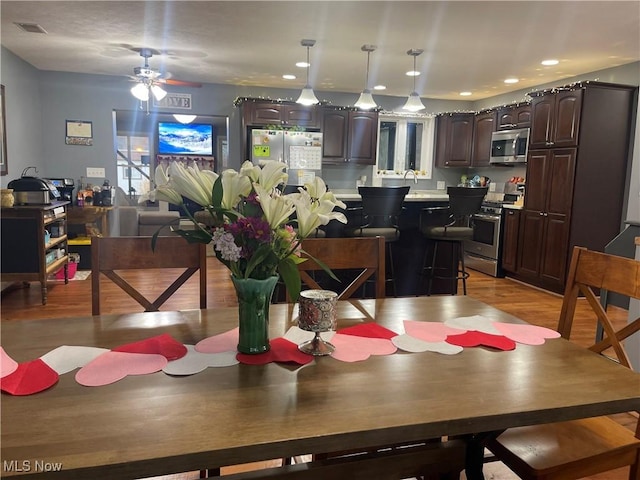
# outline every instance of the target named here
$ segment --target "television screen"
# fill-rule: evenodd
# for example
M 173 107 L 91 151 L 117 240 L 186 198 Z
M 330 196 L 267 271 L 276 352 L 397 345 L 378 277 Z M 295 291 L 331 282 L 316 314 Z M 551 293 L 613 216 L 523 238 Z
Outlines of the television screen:
M 213 156 L 213 126 L 209 124 L 186 124 L 167 122 L 159 122 L 158 127 L 158 154 L 165 155 L 202 155 Z

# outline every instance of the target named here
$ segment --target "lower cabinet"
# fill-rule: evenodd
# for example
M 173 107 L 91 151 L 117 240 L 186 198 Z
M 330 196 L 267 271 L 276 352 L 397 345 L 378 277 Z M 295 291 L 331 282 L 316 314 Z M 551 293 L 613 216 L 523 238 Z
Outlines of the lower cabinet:
M 505 209 L 504 220 L 503 244 L 502 255 L 502 266 L 504 270 L 512 273 L 516 273 L 518 269 L 518 246 L 521 210 Z

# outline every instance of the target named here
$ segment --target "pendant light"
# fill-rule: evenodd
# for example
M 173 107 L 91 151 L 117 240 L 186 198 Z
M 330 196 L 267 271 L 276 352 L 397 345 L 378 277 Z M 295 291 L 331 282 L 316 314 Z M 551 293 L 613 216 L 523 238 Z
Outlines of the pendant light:
M 158 101 L 162 100 L 167 94 L 167 92 L 159 86 L 155 84 L 149 84 L 145 82 L 140 82 L 142 83 L 138 83 L 130 90 L 133 96 L 142 101 L 148 102 L 150 97 L 150 91 L 152 95 L 153 93 L 154 98 Z
M 300 42 L 302 46 L 306 47 L 307 51 L 307 79 L 306 84 L 296 102 L 303 105 L 314 105 L 319 103 L 319 101 L 315 95 L 309 83 L 309 71 L 310 67 L 309 56 L 309 49 L 315 45 L 315 40 L 304 39 Z
M 409 96 L 405 104 L 402 108 L 409 111 L 414 112 L 425 109 L 426 108 L 422 102 L 418 93 L 417 93 L 415 85 L 416 83 L 415 79 L 418 74 L 416 70 L 416 57 L 423 53 L 424 50 L 420 49 L 411 49 L 407 51 L 407 55 L 413 56 L 413 90 Z
M 196 119 L 196 115 L 177 114 L 173 114 L 173 117 L 179 122 L 183 124 L 189 124 L 195 120 Z
M 377 105 L 371 94 L 368 81 L 369 79 L 369 69 L 370 53 L 376 50 L 376 46 L 370 45 L 362 45 L 361 50 L 367 52 L 367 61 L 366 76 L 365 87 L 357 101 L 354 106 L 360 109 L 367 110 L 377 107 Z

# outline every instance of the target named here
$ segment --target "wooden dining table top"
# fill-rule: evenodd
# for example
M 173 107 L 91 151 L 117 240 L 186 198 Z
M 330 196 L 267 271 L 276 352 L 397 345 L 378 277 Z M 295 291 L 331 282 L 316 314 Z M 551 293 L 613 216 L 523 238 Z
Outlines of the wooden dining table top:
M 102 387 L 83 387 L 74 380 L 75 372 L 61 375 L 57 385 L 32 396 L 1 395 L 1 443 L 2 477 L 42 474 L 42 478 L 136 478 L 292 456 L 500 430 L 512 427 L 623 412 L 640 408 L 640 375 L 559 337 L 536 346 L 520 344 L 510 352 L 481 347 L 467 348 L 457 355 L 399 352 L 352 363 L 321 356 L 305 367 L 292 364 L 240 365 L 208 369 L 195 375 L 179 377 L 159 373 L 129 377 Z M 229 308 L 9 322 L 0 324 L 2 347 L 15 360 L 22 363 L 39 357 L 63 344 L 109 348 L 167 333 L 184 344 L 194 344 L 207 337 L 226 332 L 237 325 L 237 308 Z M 460 316 L 482 315 L 502 322 L 523 323 L 515 317 L 466 296 L 441 296 L 341 301 L 337 306 L 338 328 L 374 321 L 398 333 L 404 333 L 403 320 L 439 322 Z M 277 304 L 270 308 L 270 338 L 281 337 L 297 320 L 297 305 Z M 60 464 L 62 472 L 35 472 L 35 462 Z M 29 462 L 30 471 L 17 471 L 6 462 Z

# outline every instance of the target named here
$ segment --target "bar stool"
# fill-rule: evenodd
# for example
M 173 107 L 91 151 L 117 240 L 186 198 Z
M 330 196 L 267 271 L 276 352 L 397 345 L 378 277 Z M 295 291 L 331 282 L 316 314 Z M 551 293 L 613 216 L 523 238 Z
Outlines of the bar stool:
M 420 229 L 425 238 L 434 242 L 433 251 L 429 260 L 429 248 L 426 249 L 422 271 L 428 276 L 427 295 L 431 295 L 434 278 L 455 281 L 455 290 L 457 290 L 457 282 L 462 280 L 464 296 L 467 294 L 466 285 L 466 280 L 469 276 L 464 263 L 464 240 L 473 238 L 473 230 L 470 220 L 472 215 L 480 210 L 483 200 L 489 187 L 448 187 L 449 207 L 442 207 L 426 208 L 422 210 L 420 218 Z M 443 243 L 451 245 L 452 268 L 436 267 L 438 248 Z M 442 275 L 436 275 L 436 270 L 446 270 Z
M 396 296 L 395 277 L 393 263 L 392 244 L 398 241 L 400 237 L 400 232 L 398 224 L 398 220 L 401 213 L 405 196 L 410 191 L 410 186 L 375 187 L 371 186 L 359 186 L 358 191 L 361 197 L 362 203 L 360 208 L 363 222 L 360 226 L 346 233 L 347 236 L 358 237 L 372 237 L 381 236 L 385 238 L 385 249 L 386 255 L 389 259 L 387 271 L 389 275 L 385 281 L 392 283 L 393 295 Z

